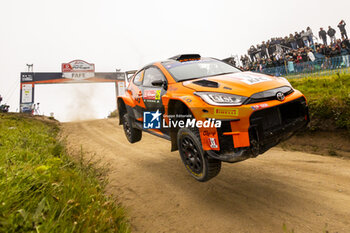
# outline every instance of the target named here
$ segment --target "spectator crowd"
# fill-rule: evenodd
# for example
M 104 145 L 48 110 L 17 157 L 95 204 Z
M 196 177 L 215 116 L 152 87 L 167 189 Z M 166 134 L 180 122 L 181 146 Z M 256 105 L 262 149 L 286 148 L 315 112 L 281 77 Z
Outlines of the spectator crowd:
M 342 57 L 342 64 L 349 68 L 350 43 L 347 34 L 344 20 L 341 20 L 338 26 L 340 32 L 340 36 L 337 35 L 337 31 L 333 28 L 330 25 L 327 30 L 321 27 L 317 38 L 309 26 L 307 28 L 299 33 L 297 32 L 288 36 L 273 38 L 256 46 L 252 46 L 248 49 L 248 53 L 240 57 L 241 64 L 240 68 L 243 70 L 258 71 L 262 71 L 268 68 L 280 67 L 284 67 L 290 71 L 298 71 L 298 64 L 305 62 L 315 62 L 322 59 L 337 57 Z

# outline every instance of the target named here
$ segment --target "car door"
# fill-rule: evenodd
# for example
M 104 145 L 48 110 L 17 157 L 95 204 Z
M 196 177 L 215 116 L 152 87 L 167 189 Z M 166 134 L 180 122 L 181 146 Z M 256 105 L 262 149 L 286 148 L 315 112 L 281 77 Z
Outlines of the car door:
M 151 66 L 145 70 L 144 75 L 143 81 L 141 89 L 142 89 L 142 96 L 146 109 L 144 110 L 149 111 L 155 111 L 159 110 L 160 112 L 163 111 L 163 106 L 161 97 L 165 94 L 166 91 L 164 87 L 165 87 L 166 79 L 163 74 L 157 67 Z M 161 81 L 165 84 L 159 84 L 160 80 Z M 158 82 L 158 84 L 156 84 L 153 82 Z
M 155 128 L 152 129 L 158 129 L 157 133 L 162 135 L 162 116 L 164 113 L 164 109 L 162 101 L 162 97 L 166 92 L 167 83 L 164 75 L 158 68 L 154 66 L 149 66 L 151 67 L 146 68 L 144 74 L 143 82 L 141 87 L 142 91 L 142 97 L 145 107 L 143 117 L 144 118 L 143 123 L 143 128 L 146 129 L 151 125 Z
M 128 91 L 130 94 L 132 99 L 135 104 L 135 107 L 132 108 L 134 116 L 137 121 L 142 121 L 143 113 L 144 109 L 146 108 L 142 97 L 142 83 L 144 75 L 144 70 L 140 70 L 133 78 L 128 87 Z

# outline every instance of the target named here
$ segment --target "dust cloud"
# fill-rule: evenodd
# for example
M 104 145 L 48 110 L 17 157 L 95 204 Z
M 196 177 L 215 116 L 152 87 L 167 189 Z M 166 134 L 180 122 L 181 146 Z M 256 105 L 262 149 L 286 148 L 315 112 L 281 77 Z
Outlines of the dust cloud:
M 39 113 L 48 116 L 52 113 L 56 119 L 62 122 L 78 121 L 96 119 L 102 119 L 107 117 L 109 113 L 116 109 L 116 98 L 115 83 L 77 83 L 75 84 L 53 84 L 49 85 L 45 84 L 35 86 L 35 103 L 40 103 Z
M 66 115 L 70 122 L 71 121 L 78 121 L 98 118 L 96 110 L 93 105 L 93 102 L 95 98 L 96 93 L 95 92 L 95 88 L 92 86 L 85 87 L 84 89 L 77 86 L 73 86 L 73 90 L 70 97 L 72 100 L 68 106 L 67 107 Z

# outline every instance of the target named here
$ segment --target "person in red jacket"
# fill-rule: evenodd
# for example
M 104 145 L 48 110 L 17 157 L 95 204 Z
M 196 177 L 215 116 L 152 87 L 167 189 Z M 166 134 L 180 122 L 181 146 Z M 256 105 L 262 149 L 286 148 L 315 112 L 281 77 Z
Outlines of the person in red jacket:
M 295 60 L 295 64 L 296 72 L 301 72 L 302 70 L 302 64 L 301 64 L 303 59 L 301 53 L 298 53 L 298 54 Z

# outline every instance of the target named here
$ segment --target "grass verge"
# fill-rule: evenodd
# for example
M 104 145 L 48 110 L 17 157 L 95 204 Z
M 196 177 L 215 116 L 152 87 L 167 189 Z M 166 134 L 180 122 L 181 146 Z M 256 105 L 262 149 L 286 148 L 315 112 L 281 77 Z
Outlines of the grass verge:
M 328 77 L 313 77 L 297 79 L 291 79 L 289 80 L 293 87 L 301 91 L 306 97 L 309 104 L 311 120 L 310 125 L 310 130 L 315 131 L 319 130 L 324 131 L 332 131 L 340 129 L 347 130 L 350 136 L 350 75 L 338 75 Z
M 67 155 L 64 147 L 57 138 L 59 131 L 58 124 L 53 121 L 40 121 L 27 116 L 16 114 L 0 114 L 0 232 L 129 232 L 129 226 L 123 208 L 116 204 L 113 197 L 104 195 L 103 191 L 106 183 L 98 171 L 71 160 Z
M 118 110 L 117 109 L 113 111 L 108 115 L 108 118 L 114 118 L 118 117 Z

